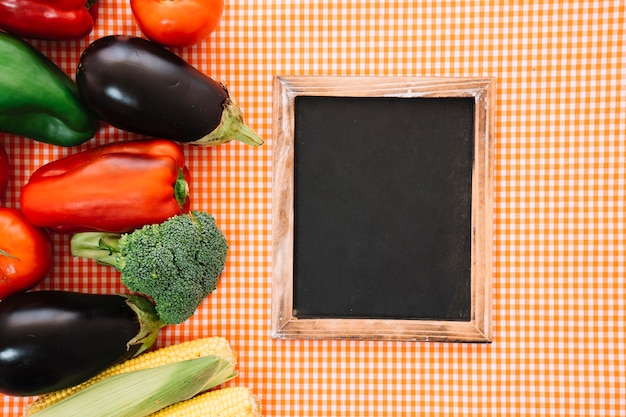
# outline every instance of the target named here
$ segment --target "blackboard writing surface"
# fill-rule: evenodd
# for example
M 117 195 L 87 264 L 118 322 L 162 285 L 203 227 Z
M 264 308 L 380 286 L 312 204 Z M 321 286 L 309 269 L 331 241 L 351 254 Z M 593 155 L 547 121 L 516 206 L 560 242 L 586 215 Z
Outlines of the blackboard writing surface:
M 272 336 L 276 338 L 339 338 L 484 342 L 490 341 L 492 168 L 490 79 L 351 77 L 276 77 L 274 81 L 274 118 Z
M 470 270 L 471 172 L 473 164 L 474 102 L 471 98 L 401 98 L 387 97 L 365 98 L 302 96 L 295 99 L 295 142 L 294 307 L 297 317 L 363 317 L 459 320 L 470 320 Z

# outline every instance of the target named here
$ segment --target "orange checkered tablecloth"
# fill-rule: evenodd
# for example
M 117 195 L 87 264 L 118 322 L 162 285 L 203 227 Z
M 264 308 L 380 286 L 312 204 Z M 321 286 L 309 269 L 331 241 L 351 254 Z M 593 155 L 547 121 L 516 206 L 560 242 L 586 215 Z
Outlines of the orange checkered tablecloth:
M 233 142 L 212 149 L 184 146 L 192 176 L 193 207 L 213 212 L 228 238 L 232 249 L 218 288 L 187 323 L 162 330 L 158 346 L 207 335 L 224 335 L 238 352 L 240 375 L 235 383 L 250 387 L 260 396 L 266 416 L 470 416 L 626 416 L 626 214 L 625 1 L 616 1 L 362 1 L 262 1 L 228 0 L 217 32 L 199 46 L 174 50 L 201 70 L 226 83 L 243 110 L 246 120 L 267 142 L 260 149 Z M 471 344 L 362 341 L 281 341 L 270 339 L 271 260 L 272 76 L 276 75 L 487 76 L 497 79 L 495 118 L 494 287 L 493 344 Z M 107 293 L 121 290 L 114 271 L 69 256 L 67 236 L 54 236 L 56 252 L 54 272 L 39 288 Z M 113 33 L 140 35 L 127 1 L 101 0 L 96 30 L 81 42 L 32 42 L 70 75 L 74 73 L 80 52 L 92 40 Z M 12 160 L 13 172 L 6 205 L 17 206 L 19 190 L 36 167 L 75 150 L 36 143 L 19 137 L 0 135 Z M 109 127 L 80 148 L 135 137 Z M 16 417 L 27 400 L 0 395 L 0 414 Z

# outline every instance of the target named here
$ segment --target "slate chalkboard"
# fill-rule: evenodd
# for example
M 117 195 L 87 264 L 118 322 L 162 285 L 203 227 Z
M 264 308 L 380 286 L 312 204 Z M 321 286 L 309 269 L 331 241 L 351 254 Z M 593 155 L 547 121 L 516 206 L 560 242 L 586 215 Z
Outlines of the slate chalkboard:
M 488 149 L 486 104 L 488 81 L 467 81 L 464 89 L 455 81 L 452 92 L 440 87 L 446 80 L 437 79 L 437 86 L 416 82 L 370 79 L 305 77 L 276 80 L 277 102 L 286 101 L 288 105 L 276 108 L 275 123 L 275 203 L 275 250 L 274 309 L 281 312 L 274 316 L 274 337 L 384 338 L 388 339 L 488 341 L 488 322 L 483 315 L 490 310 L 485 305 L 487 260 L 477 260 L 476 244 L 489 249 L 484 232 L 490 233 L 489 214 L 485 215 L 485 196 L 491 196 L 484 179 L 488 177 L 484 151 Z M 483 230 L 477 230 L 477 218 Z
M 468 97 L 448 98 L 361 98 L 302 96 L 295 99 L 295 178 L 294 307 L 297 317 L 365 317 L 422 319 L 470 320 L 471 218 L 471 185 L 474 133 L 474 100 Z

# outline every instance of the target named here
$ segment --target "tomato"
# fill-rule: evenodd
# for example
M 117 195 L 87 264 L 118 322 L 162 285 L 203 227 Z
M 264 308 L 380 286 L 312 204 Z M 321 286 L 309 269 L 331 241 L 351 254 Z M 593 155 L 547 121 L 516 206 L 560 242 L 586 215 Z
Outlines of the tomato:
M 26 291 L 32 288 L 44 279 L 50 272 L 52 268 L 53 258 L 52 242 L 46 231 L 30 224 L 22 212 L 14 208 L 0 207 L 0 300 L 11 294 Z
M 5 149 L 0 144 L 0 201 L 2 201 L 5 195 L 6 190 L 8 185 L 9 177 L 9 159 Z
M 221 18 L 224 6 L 224 0 L 130 0 L 131 10 L 139 27 L 146 37 L 155 42 L 167 47 L 182 47 L 194 45 L 204 40 L 215 30 Z

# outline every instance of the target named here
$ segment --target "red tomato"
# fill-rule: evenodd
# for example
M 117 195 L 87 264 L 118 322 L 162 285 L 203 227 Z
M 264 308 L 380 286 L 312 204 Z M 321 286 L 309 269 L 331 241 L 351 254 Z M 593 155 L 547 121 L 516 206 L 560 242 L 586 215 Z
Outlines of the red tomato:
M 164 46 L 175 47 L 182 47 L 194 45 L 204 40 L 214 31 L 221 18 L 224 6 L 224 0 L 130 0 L 131 8 L 136 21 L 142 32 L 151 40 Z
M 0 207 L 0 300 L 11 294 L 28 290 L 32 288 L 44 279 L 51 271 L 53 260 L 52 244 L 49 236 L 45 230 L 31 225 L 22 212 L 14 208 Z
M 0 144 L 0 201 L 2 201 L 5 195 L 6 190 L 8 185 L 9 175 L 9 159 L 5 149 Z

